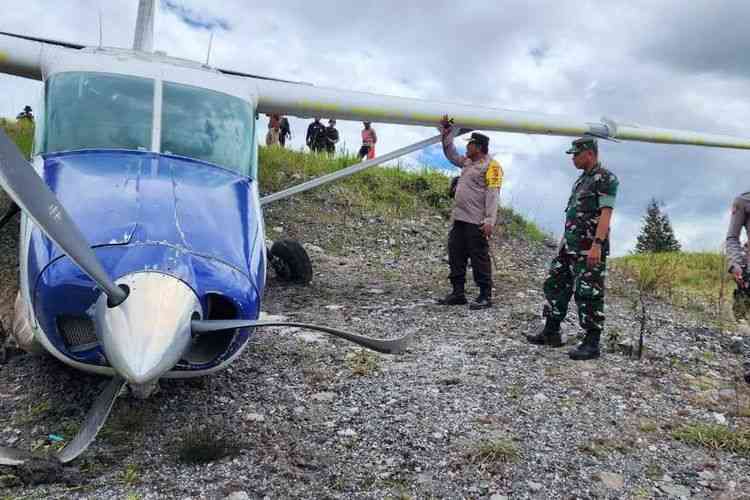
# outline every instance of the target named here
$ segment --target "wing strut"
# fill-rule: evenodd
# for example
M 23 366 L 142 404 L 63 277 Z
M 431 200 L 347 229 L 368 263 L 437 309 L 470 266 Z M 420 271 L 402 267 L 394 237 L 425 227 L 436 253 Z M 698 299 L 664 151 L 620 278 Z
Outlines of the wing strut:
M 405 155 L 441 141 L 441 135 L 437 135 L 391 152 L 377 158 L 359 163 L 332 173 L 321 176 L 311 180 L 261 198 L 260 203 L 263 205 L 279 200 L 352 175 L 361 171 Z M 459 133 L 464 133 L 468 131 L 463 129 Z

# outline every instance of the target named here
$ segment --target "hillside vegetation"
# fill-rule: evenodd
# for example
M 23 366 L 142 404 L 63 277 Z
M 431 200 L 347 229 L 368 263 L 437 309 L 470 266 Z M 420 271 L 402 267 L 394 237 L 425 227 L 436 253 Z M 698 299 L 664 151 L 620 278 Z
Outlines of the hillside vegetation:
M 17 145 L 26 157 L 30 157 L 32 148 L 34 131 L 34 124 L 27 120 L 21 120 L 19 121 L 0 118 L 0 126 Z
M 665 252 L 633 255 L 612 259 L 612 271 L 635 283 L 637 289 L 641 289 L 648 295 L 666 300 L 674 305 L 707 313 L 711 319 L 725 325 L 731 324 L 731 310 L 733 283 L 727 271 L 727 264 L 725 255 L 713 252 Z

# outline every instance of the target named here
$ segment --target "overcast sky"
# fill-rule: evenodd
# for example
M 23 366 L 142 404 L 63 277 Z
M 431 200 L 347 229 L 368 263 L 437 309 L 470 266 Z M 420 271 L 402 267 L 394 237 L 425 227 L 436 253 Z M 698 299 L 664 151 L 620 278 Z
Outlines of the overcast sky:
M 284 0 L 251 7 L 247 1 L 165 0 L 160 5 L 155 46 L 171 55 L 205 61 L 210 30 L 215 31 L 211 61 L 214 66 L 344 89 L 595 118 L 605 116 L 624 122 L 750 137 L 750 57 L 750 32 L 745 25 L 750 16 L 750 1 L 597 1 L 527 0 L 521 1 L 409 2 L 389 0 L 349 2 Z M 620 187 L 613 225 L 613 251 L 620 255 L 632 250 L 649 198 L 661 200 L 685 249 L 718 250 L 724 238 L 733 196 L 750 188 L 746 181 L 750 152 L 634 143 L 605 143 L 600 146 L 603 163 L 620 177 Z M 577 173 L 564 153 L 570 138 L 491 133 L 491 151 L 504 165 L 506 179 L 501 196 L 504 202 L 559 236 L 564 205 Z M 104 46 L 132 46 L 137 0 L 68 0 L 64 3 L 38 0 L 4 0 L 0 30 L 94 45 L 98 44 L 100 10 L 103 18 Z M 0 116 L 15 116 L 27 102 L 34 106 L 41 96 L 41 83 L 0 75 Z M 433 129 L 376 124 L 379 154 L 435 134 Z M 343 142 L 351 150 L 358 148 L 360 124 L 339 122 Z M 303 145 L 306 121 L 292 120 L 295 148 Z M 439 161 L 439 151 L 432 150 L 413 156 L 412 162 Z

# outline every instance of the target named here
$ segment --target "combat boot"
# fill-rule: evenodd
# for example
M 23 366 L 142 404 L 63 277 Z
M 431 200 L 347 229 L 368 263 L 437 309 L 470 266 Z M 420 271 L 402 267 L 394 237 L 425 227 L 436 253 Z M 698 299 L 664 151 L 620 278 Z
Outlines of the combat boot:
M 477 310 L 490 308 L 492 306 L 491 297 L 491 290 L 484 288 L 482 288 L 478 297 L 472 301 L 469 307 L 472 310 Z
M 575 348 L 569 351 L 569 357 L 574 360 L 588 360 L 598 358 L 600 355 L 599 344 L 601 331 L 592 329 L 587 331 L 582 343 Z
M 538 330 L 536 334 L 526 336 L 528 342 L 537 345 L 547 345 L 553 347 L 560 347 L 564 345 L 562 339 L 560 329 L 560 322 L 549 317 L 547 318 L 544 326 Z
M 452 305 L 464 305 L 468 303 L 464 291 L 461 289 L 454 287 L 452 292 L 442 299 L 438 300 L 438 304 L 451 306 Z

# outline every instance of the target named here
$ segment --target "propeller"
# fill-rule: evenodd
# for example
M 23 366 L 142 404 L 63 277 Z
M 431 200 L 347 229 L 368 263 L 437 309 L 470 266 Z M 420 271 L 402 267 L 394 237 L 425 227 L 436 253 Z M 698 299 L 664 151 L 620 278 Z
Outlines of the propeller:
M 192 334 L 201 334 L 247 327 L 261 327 L 284 326 L 319 331 L 341 338 L 378 352 L 389 354 L 398 354 L 403 352 L 411 338 L 411 333 L 399 338 L 386 340 L 376 339 L 328 327 L 303 323 L 257 320 L 192 320 Z
M 85 238 L 53 193 L 26 160 L 16 146 L 8 137 L 4 131 L 0 130 L 0 184 L 21 209 L 41 228 L 48 237 L 58 245 L 73 262 L 77 265 L 101 288 L 108 298 L 108 306 L 114 307 L 122 303 L 128 296 L 127 289 L 116 286 L 104 270 Z

